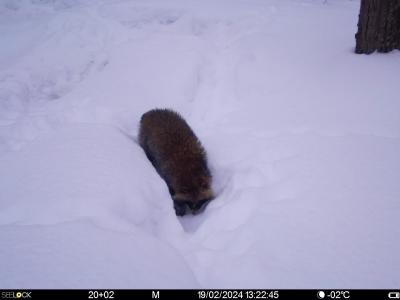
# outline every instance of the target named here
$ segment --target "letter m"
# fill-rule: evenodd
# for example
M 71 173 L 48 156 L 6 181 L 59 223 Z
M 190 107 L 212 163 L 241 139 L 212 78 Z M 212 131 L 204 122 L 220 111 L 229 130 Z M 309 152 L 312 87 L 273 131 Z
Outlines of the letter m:
M 152 299 L 159 299 L 160 298 L 159 293 L 159 291 L 152 291 Z

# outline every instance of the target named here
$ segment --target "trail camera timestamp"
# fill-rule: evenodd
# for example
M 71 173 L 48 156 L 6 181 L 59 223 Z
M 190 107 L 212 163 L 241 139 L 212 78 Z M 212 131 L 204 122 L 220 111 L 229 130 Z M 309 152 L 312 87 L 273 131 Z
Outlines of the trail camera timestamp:
M 197 292 L 199 299 L 279 299 L 279 291 L 261 290 L 210 290 L 206 291 L 205 290 Z

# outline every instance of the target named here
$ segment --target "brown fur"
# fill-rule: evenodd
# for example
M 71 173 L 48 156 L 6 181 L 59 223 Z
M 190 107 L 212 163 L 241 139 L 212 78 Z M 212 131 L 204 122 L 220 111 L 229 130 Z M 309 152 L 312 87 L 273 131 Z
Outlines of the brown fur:
M 184 215 L 188 208 L 195 214 L 202 210 L 210 200 L 214 197 L 211 185 L 211 174 L 207 165 L 206 153 L 200 142 L 192 130 L 183 118 L 177 113 L 171 110 L 165 109 L 154 109 L 144 114 L 141 119 L 139 133 L 139 143 L 161 177 L 165 180 L 174 203 L 175 210 L 177 215 Z

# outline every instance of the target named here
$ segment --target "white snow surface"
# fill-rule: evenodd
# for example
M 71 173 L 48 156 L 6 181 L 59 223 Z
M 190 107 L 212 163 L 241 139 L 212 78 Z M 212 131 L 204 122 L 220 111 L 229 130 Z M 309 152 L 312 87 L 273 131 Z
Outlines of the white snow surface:
M 400 286 L 400 115 L 399 86 L 400 53 L 357 55 L 353 53 L 360 1 L 338 0 L 117 0 L 0 0 L 0 288 L 391 288 Z M 139 119 L 144 112 L 155 107 L 175 109 L 183 115 L 199 137 L 207 151 L 217 197 L 201 215 L 176 218 L 167 188 L 136 142 Z

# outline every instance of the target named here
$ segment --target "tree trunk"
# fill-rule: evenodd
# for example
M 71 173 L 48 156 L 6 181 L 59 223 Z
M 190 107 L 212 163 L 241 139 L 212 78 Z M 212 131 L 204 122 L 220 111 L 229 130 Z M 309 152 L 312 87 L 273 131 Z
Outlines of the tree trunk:
M 400 49 L 400 0 L 361 0 L 361 4 L 358 25 L 358 31 L 355 36 L 356 38 L 356 47 L 355 52 L 361 54 L 361 53 L 370 54 L 376 50 L 379 52 L 388 52 L 394 49 Z

